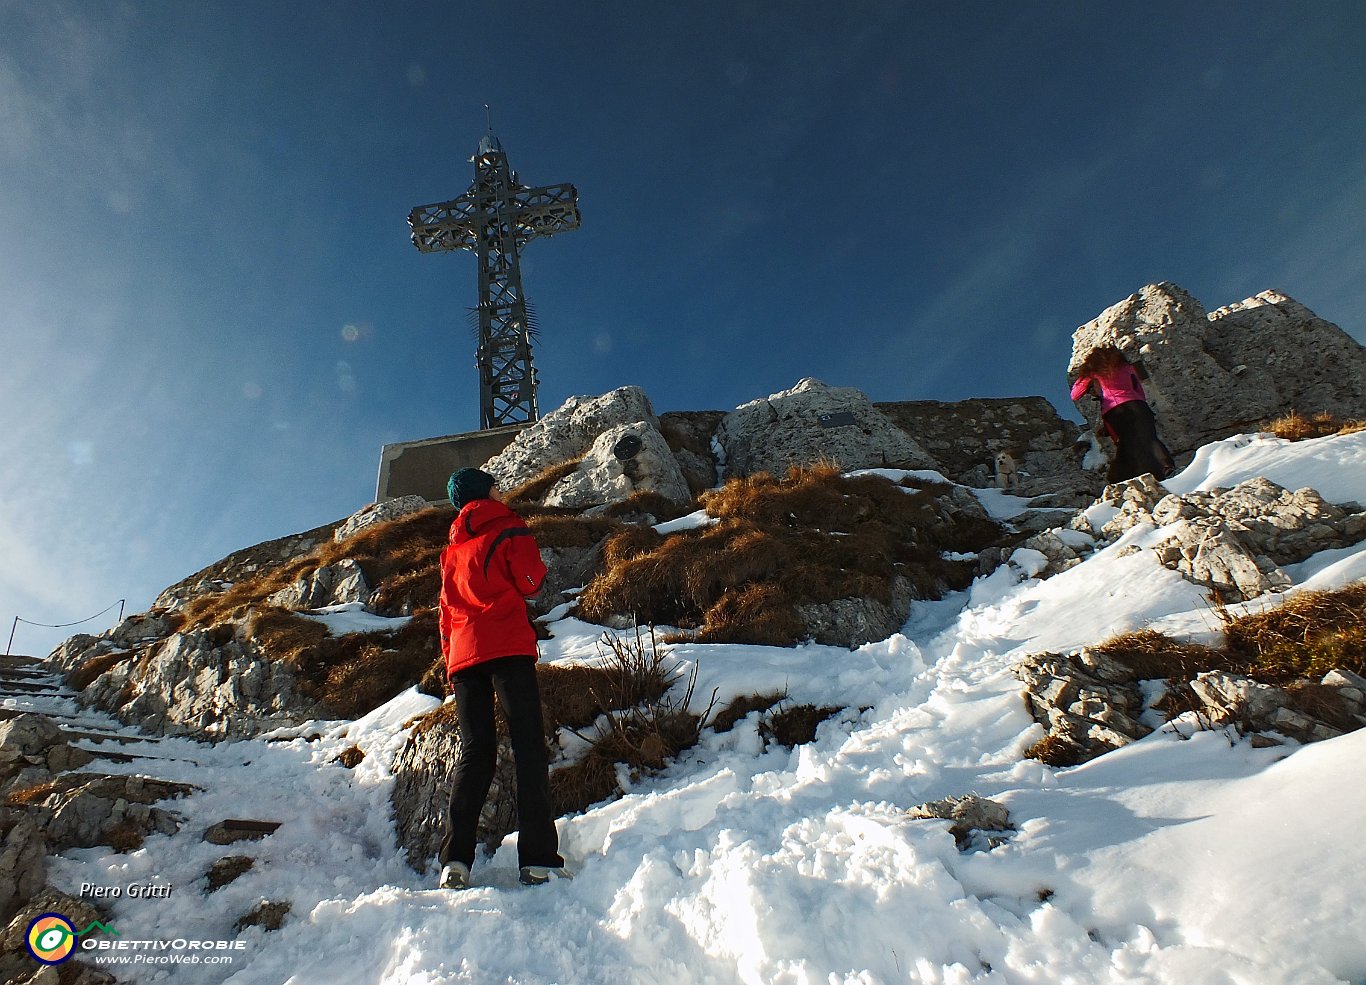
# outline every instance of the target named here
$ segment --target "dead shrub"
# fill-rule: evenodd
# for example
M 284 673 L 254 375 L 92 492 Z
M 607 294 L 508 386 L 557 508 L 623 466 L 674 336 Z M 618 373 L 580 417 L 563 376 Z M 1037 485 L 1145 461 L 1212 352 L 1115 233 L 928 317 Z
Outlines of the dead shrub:
M 1262 425 L 1262 430 L 1268 431 L 1285 440 L 1298 441 L 1332 435 L 1354 433 L 1366 429 L 1366 420 L 1355 419 L 1343 420 L 1328 412 L 1321 412 L 1305 417 L 1293 410 L 1287 414 Z
M 701 716 L 689 711 L 696 678 L 696 666 L 679 694 L 670 693 L 676 677 L 676 665 L 669 663 L 651 628 L 647 634 L 637 627 L 633 637 L 604 633 L 602 643 L 610 657 L 605 677 L 588 678 L 587 694 L 594 700 L 600 732 L 587 737 L 592 743 L 579 761 L 552 772 L 552 797 L 560 813 L 578 811 L 620 792 L 617 780 L 618 763 L 635 776 L 664 767 L 668 761 L 696 742 L 711 706 Z

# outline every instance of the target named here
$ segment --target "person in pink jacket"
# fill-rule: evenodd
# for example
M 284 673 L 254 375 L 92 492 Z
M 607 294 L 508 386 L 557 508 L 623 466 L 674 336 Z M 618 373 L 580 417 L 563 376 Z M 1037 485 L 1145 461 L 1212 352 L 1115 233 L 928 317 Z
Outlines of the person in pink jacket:
M 1107 475 L 1107 482 L 1116 483 L 1150 472 L 1160 481 L 1171 475 L 1175 468 L 1170 452 L 1157 435 L 1155 418 L 1149 405 L 1136 368 L 1112 345 L 1095 348 L 1082 363 L 1071 389 L 1071 398 L 1074 402 L 1092 390 L 1099 390 L 1102 422 L 1116 445 L 1116 453 Z

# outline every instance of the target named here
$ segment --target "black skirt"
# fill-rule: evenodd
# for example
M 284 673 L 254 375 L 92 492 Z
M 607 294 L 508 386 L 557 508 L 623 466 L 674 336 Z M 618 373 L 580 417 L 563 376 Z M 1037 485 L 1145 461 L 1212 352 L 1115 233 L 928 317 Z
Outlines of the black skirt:
M 1157 436 L 1155 420 L 1152 410 L 1144 400 L 1133 400 L 1117 406 L 1104 414 L 1103 418 L 1117 444 L 1116 454 L 1107 475 L 1107 482 L 1116 483 L 1148 473 L 1152 474 L 1160 481 L 1171 475 L 1175 468 L 1170 452 Z

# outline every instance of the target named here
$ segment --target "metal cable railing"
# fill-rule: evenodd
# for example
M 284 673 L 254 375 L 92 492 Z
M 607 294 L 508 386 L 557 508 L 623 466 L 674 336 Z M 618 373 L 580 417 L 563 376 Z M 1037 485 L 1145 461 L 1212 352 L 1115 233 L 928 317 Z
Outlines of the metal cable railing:
M 94 615 L 85 619 L 63 624 L 44 624 L 30 621 L 17 616 L 15 617 L 6 650 L 6 656 L 10 655 L 13 642 L 19 624 L 23 623 L 34 627 L 60 629 L 68 628 L 84 624 L 98 618 L 117 606 L 119 610 L 118 622 L 122 621 L 126 599 L 120 599 Z

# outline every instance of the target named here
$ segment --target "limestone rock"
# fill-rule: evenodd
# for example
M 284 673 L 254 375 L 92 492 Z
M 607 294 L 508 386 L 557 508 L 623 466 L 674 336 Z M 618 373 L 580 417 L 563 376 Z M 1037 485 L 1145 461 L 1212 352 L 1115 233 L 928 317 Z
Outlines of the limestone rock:
M 1197 300 L 1173 283 L 1148 285 L 1075 331 L 1070 375 L 1096 345 L 1113 344 L 1149 375 L 1144 385 L 1158 420 L 1159 432 L 1174 453 L 1189 452 L 1210 441 L 1255 428 L 1258 423 L 1294 410 L 1307 414 L 1325 410 L 1342 417 L 1356 417 L 1366 405 L 1366 350 L 1339 328 L 1283 294 L 1271 290 L 1208 314 Z M 1097 401 L 1084 399 L 1081 408 L 1093 427 L 1098 421 Z
M 438 854 L 444 835 L 451 788 L 450 770 L 458 758 L 460 744 L 454 703 L 448 702 L 415 724 L 393 764 L 394 782 L 391 793 L 398 844 L 404 850 L 409 863 L 418 872 L 425 873 Z M 516 826 L 515 792 L 516 774 L 510 744 L 500 728 L 495 775 L 480 818 L 477 839 L 492 852 Z
M 653 424 L 642 421 L 611 427 L 597 437 L 575 470 L 555 485 L 545 496 L 544 505 L 579 509 L 623 500 L 638 492 L 654 492 L 676 503 L 684 503 L 692 499 L 688 484 L 665 438 Z
M 195 789 L 187 785 L 132 775 L 117 776 L 85 773 L 70 773 L 58 777 L 49 783 L 32 810 L 50 851 L 57 852 L 107 844 L 124 851 L 139 844 L 150 833 L 174 834 L 180 825 L 173 814 L 153 805 L 164 800 L 185 795 Z
M 332 538 L 338 523 L 333 522 L 305 532 L 271 540 L 235 552 L 166 589 L 155 600 L 153 609 L 175 611 L 191 600 L 207 594 L 215 594 L 226 590 L 237 582 L 270 570 L 313 551 L 317 545 Z
M 81 693 L 80 702 L 116 713 L 124 721 L 156 734 L 187 735 L 210 740 L 241 737 L 323 716 L 325 709 L 297 694 L 292 670 L 281 662 L 269 662 L 251 641 L 222 640 L 218 633 L 199 630 L 176 634 L 152 649 L 137 669 L 124 661 L 99 676 Z
M 602 544 L 589 547 L 568 547 L 540 548 L 540 555 L 547 568 L 547 574 L 540 591 L 533 603 L 537 613 L 542 615 L 567 600 L 566 590 L 584 588 L 602 568 Z
M 910 401 L 873 405 L 916 441 L 937 462 L 942 473 L 954 481 L 981 488 L 993 485 L 993 461 L 998 452 L 1009 452 L 1019 466 L 1018 494 L 1026 496 L 1049 494 L 1068 497 L 1070 505 L 1084 505 L 1096 497 L 1104 483 L 1094 473 L 1081 469 L 1082 435 L 1076 423 L 1063 419 L 1045 398 L 1037 397 L 974 399 L 953 402 Z
M 1191 688 L 1202 702 L 1209 717 L 1214 725 L 1234 725 L 1244 732 L 1275 731 L 1302 742 L 1322 741 L 1343 734 L 1343 729 L 1322 720 L 1299 706 L 1287 689 L 1258 682 L 1241 675 L 1219 671 L 1199 674 L 1191 683 Z
M 1042 758 L 1051 765 L 1077 765 L 1150 734 L 1152 729 L 1140 721 L 1144 708 L 1143 694 L 1132 674 L 1125 668 L 1095 651 L 1085 649 L 1073 656 L 1050 653 L 1034 654 L 1013 669 L 1024 684 L 1025 700 L 1033 717 L 1049 730 L 1045 741 L 1049 752 Z
M 640 387 L 626 386 L 600 396 L 571 396 L 564 404 L 521 432 L 505 450 L 484 463 L 483 469 L 497 477 L 502 488 L 510 489 L 534 477 L 546 467 L 584 455 L 603 432 L 624 424 L 647 423 L 657 429 L 658 421 L 648 398 Z
M 750 475 L 764 470 L 781 477 L 791 465 L 809 465 L 821 460 L 835 460 L 843 470 L 874 467 L 938 469 L 933 458 L 857 389 L 832 387 L 809 377 L 789 390 L 743 405 L 723 419 L 716 437 L 725 452 L 727 475 Z
M 884 602 L 870 598 L 845 598 L 823 603 L 800 605 L 796 609 L 809 638 L 820 644 L 844 646 L 852 650 L 866 643 L 884 640 L 901 629 L 909 615 L 914 596 L 909 582 L 904 578 L 898 577 L 893 581 L 891 602 Z
M 22 776 L 34 777 L 77 768 L 90 762 L 94 757 L 90 753 L 70 745 L 61 729 L 51 719 L 35 714 L 21 714 L 12 719 L 0 721 L 0 783 L 8 783 Z
M 1238 602 L 1290 587 L 1291 581 L 1280 566 L 1297 563 L 1321 551 L 1348 546 L 1366 539 L 1366 515 L 1327 503 L 1314 489 L 1306 488 L 1291 492 L 1262 477 L 1250 479 L 1232 488 L 1193 492 L 1182 496 L 1169 494 L 1149 475 L 1108 487 L 1102 501 L 1121 507 L 1099 532 L 1103 540 L 1113 541 L 1133 527 L 1143 523 L 1172 530 L 1170 536 L 1153 546 L 1160 563 L 1209 588 L 1224 602 Z
M 330 606 L 357 602 L 368 604 L 372 594 L 365 574 L 356 560 L 348 558 L 331 565 L 318 568 L 268 598 L 267 603 L 296 611 L 306 611 Z
M 372 525 L 393 520 L 428 508 L 431 506 L 423 496 L 411 495 L 369 504 L 342 522 L 333 533 L 334 541 L 341 542 Z
M 70 896 L 51 887 L 44 887 L 11 917 L 0 938 L 0 979 L 10 985 L 116 985 L 117 979 L 105 972 L 83 963 L 78 959 L 69 960 L 60 965 L 40 965 L 29 955 L 25 946 L 25 936 L 32 921 L 43 914 L 55 912 L 63 915 L 77 928 L 87 927 L 91 921 L 105 919 L 105 915 L 85 901 Z
M 914 818 L 951 820 L 950 829 L 960 852 L 989 851 L 1004 843 L 1016 829 L 1005 805 L 973 794 L 926 803 L 910 809 L 909 814 Z
M 46 843 L 36 822 L 26 811 L 0 805 L 0 924 L 7 923 L 18 909 L 43 887 L 46 877 L 45 857 L 47 853 Z

